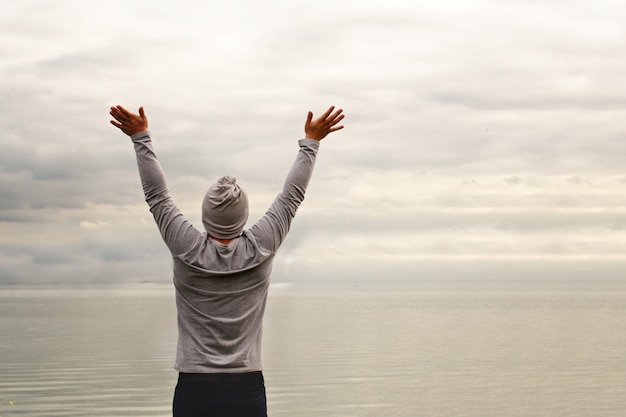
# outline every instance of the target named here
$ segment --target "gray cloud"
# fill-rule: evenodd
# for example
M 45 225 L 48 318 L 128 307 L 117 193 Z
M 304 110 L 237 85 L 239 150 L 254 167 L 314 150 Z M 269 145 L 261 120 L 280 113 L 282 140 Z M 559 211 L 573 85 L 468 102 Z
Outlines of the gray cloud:
M 4 4 L 0 24 L 0 243 L 0 282 L 96 282 L 169 279 L 169 258 L 144 204 L 130 140 L 107 123 L 109 105 L 145 106 L 158 153 L 176 201 L 196 225 L 201 197 L 209 184 L 222 174 L 237 175 L 250 194 L 253 219 L 260 217 L 279 189 L 296 151 L 307 110 L 320 112 L 332 103 L 347 110 L 346 129 L 324 140 L 307 199 L 277 262 L 277 280 L 362 278 L 387 282 L 391 277 L 449 279 L 460 276 L 495 279 L 511 270 L 510 263 L 536 265 L 515 271 L 520 280 L 525 273 L 534 275 L 592 277 L 592 265 L 613 278 L 626 255 L 621 242 L 625 221 L 621 196 L 624 190 L 622 109 L 624 12 L 612 2 L 492 1 L 390 2 L 319 2 L 313 8 L 286 1 L 210 3 L 183 2 L 146 6 L 143 2 L 88 3 L 65 1 Z

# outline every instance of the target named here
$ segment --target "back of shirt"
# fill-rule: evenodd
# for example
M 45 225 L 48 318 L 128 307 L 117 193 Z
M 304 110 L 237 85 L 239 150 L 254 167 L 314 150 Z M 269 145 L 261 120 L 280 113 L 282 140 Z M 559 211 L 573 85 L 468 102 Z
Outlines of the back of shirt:
M 195 373 L 218 372 L 249 372 L 263 369 L 262 354 L 262 322 L 267 299 L 273 255 L 263 256 L 263 252 L 254 246 L 254 237 L 247 231 L 228 246 L 209 239 L 198 254 L 191 253 L 174 258 L 174 282 L 176 294 L 179 333 L 175 368 L 181 372 Z M 206 264 L 207 259 L 199 260 L 197 254 L 206 256 L 211 254 L 219 259 L 218 263 L 231 265 L 213 271 L 202 268 L 200 264 Z

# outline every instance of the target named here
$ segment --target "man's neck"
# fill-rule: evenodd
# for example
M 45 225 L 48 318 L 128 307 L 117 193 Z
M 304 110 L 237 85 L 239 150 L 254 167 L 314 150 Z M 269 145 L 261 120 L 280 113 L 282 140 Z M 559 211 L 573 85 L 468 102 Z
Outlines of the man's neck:
M 227 245 L 235 239 L 224 239 L 218 238 L 208 235 L 209 237 L 210 238 L 219 242 L 225 245 Z

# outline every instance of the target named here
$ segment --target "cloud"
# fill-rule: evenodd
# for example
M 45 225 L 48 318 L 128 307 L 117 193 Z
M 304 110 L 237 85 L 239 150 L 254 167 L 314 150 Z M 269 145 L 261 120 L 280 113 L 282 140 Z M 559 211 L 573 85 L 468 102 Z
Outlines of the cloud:
M 81 228 L 91 230 L 104 228 L 104 227 L 108 226 L 108 222 L 98 221 L 94 222 L 86 221 L 82 221 L 81 220 L 80 225 Z
M 278 191 L 296 153 L 307 110 L 319 113 L 332 103 L 346 110 L 346 129 L 324 140 L 307 197 L 283 249 L 288 269 L 276 268 L 280 280 L 296 279 L 289 272 L 317 275 L 379 279 L 396 276 L 453 277 L 467 267 L 469 276 L 506 274 L 508 262 L 537 263 L 537 271 L 558 275 L 558 265 L 593 264 L 614 274 L 624 255 L 621 236 L 624 228 L 623 181 L 624 129 L 620 124 L 625 103 L 619 92 L 624 88 L 623 10 L 611 2 L 492 1 L 381 2 L 320 1 L 313 8 L 288 1 L 154 4 L 115 1 L 99 4 L 65 1 L 5 4 L 0 19 L 0 131 L 0 282 L 50 282 L 169 279 L 169 258 L 143 200 L 131 142 L 107 122 L 109 105 L 145 106 L 158 153 L 176 201 L 194 224 L 199 224 L 200 200 L 209 184 L 222 174 L 236 175 L 246 187 L 251 199 L 251 221 L 261 216 Z

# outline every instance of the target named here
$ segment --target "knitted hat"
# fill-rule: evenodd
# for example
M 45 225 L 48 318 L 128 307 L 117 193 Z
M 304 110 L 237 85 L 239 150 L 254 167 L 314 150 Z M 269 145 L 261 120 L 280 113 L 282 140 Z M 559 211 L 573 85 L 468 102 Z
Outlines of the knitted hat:
M 202 206 L 202 220 L 206 231 L 212 237 L 223 239 L 231 239 L 240 236 L 248 217 L 248 202 L 247 195 L 237 182 L 235 177 L 229 176 L 223 176 L 209 188 L 205 195 Z

